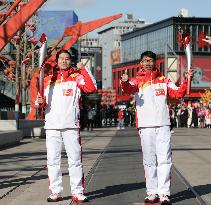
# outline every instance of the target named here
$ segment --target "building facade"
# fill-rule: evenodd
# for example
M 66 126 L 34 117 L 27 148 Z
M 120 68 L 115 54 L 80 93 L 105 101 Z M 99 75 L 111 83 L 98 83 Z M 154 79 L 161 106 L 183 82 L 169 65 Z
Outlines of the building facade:
M 119 63 L 120 61 L 121 38 L 121 35 L 125 33 L 129 32 L 141 27 L 145 26 L 145 22 L 143 20 L 139 20 L 133 19 L 133 15 L 126 15 L 124 21 L 116 23 L 111 26 L 104 29 L 98 32 L 99 36 L 99 44 L 102 48 L 102 83 L 103 89 L 111 89 L 112 87 L 112 64 Z
M 187 67 L 187 64 L 182 37 L 183 33 L 188 31 L 191 42 L 192 52 L 193 56 L 192 61 L 192 67 L 194 70 L 194 77 L 192 83 L 192 91 L 189 97 L 200 97 L 200 92 L 207 88 L 211 87 L 211 60 L 210 56 L 211 52 L 211 48 L 209 44 L 203 41 L 204 38 L 211 35 L 211 18 L 181 17 L 171 17 L 166 19 L 122 35 L 121 38 L 121 63 L 112 66 L 112 75 L 113 87 L 118 91 L 118 95 L 122 97 L 122 92 L 120 88 L 119 81 L 123 73 L 127 68 L 130 78 L 135 77 L 139 69 L 139 61 L 141 53 L 147 50 L 150 50 L 156 53 L 158 57 L 157 65 L 161 72 L 176 83 L 183 79 L 184 73 Z

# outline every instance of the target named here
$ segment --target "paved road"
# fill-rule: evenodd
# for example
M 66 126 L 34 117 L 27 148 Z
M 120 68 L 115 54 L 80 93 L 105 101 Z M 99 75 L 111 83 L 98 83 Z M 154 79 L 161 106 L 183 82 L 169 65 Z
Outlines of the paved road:
M 90 205 L 108 205 L 112 204 L 131 205 L 141 205 L 145 196 L 145 191 L 144 176 L 142 164 L 142 157 L 140 143 L 137 136 L 137 132 L 135 129 L 117 130 L 114 128 L 104 128 L 91 132 L 82 132 L 83 156 L 84 171 L 86 178 L 86 193 L 91 201 L 85 204 Z M 211 142 L 211 129 L 176 129 L 172 138 L 173 150 L 174 167 L 172 171 L 172 203 L 179 205 L 183 205 L 211 204 Z M 26 139 L 18 146 L 8 148 L 0 151 L 0 191 L 0 205 L 23 205 L 27 204 L 38 205 L 50 204 L 45 200 L 48 195 L 47 173 L 45 168 L 46 162 L 45 139 Z M 67 160 L 64 152 L 62 166 L 63 171 L 64 201 L 53 204 L 70 204 L 68 196 L 70 195 L 69 188 L 69 179 L 67 169 Z
M 207 204 L 211 205 L 211 129 L 205 129 L 195 128 L 189 129 L 185 128 L 175 129 L 175 133 L 172 137 L 173 151 L 173 161 L 175 167 L 185 179 L 193 190 L 198 197 L 202 199 L 201 204 Z
M 146 195 L 145 191 L 146 191 L 145 187 L 144 170 L 142 164 L 142 155 L 140 145 L 140 141 L 137 135 L 137 131 L 132 129 L 128 129 L 123 131 L 120 131 L 113 137 L 102 158 L 95 170 L 86 190 L 87 194 L 90 199 L 89 205 L 108 205 L 112 204 L 119 205 L 127 205 L 131 204 L 136 205 L 140 204 L 141 205 Z M 172 176 L 172 194 L 171 198 L 174 205 L 185 205 L 189 204 L 193 205 L 197 205 L 198 203 L 194 195 L 185 185 L 181 179 L 173 169 Z

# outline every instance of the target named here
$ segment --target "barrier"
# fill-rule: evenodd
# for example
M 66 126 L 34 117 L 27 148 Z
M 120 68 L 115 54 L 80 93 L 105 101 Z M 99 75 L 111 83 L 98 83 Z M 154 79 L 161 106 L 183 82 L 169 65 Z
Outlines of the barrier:
M 0 131 L 15 131 L 19 130 L 22 131 L 23 138 L 24 137 L 45 137 L 44 122 L 44 120 L 28 120 L 21 119 L 17 120 L 0 120 Z
M 20 142 L 22 139 L 23 138 L 22 131 L 18 130 L 14 131 L 0 131 L 0 148 L 1 148 L 12 145 L 20 143 Z

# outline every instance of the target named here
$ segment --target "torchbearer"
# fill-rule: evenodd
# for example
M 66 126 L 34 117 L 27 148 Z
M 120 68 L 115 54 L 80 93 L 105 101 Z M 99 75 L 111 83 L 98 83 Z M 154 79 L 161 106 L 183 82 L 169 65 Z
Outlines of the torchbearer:
M 80 107 L 79 105 L 81 98 L 82 91 L 86 93 L 91 93 L 97 90 L 96 82 L 91 73 L 81 62 L 77 63 L 77 68 L 71 67 L 72 58 L 71 54 L 66 50 L 62 50 L 57 53 L 56 58 L 57 67 L 54 70 L 52 75 L 49 75 L 44 78 L 44 97 L 40 94 L 36 100 L 40 107 L 45 107 L 45 122 L 46 136 L 47 158 L 47 162 L 49 185 L 49 189 L 51 193 L 47 199 L 48 202 L 56 202 L 62 200 L 62 192 L 63 188 L 62 184 L 61 157 L 62 146 L 64 142 L 68 160 L 70 181 L 72 200 L 81 203 L 87 201 L 87 198 L 84 194 L 84 180 L 81 154 L 81 141 L 79 127 L 80 129 Z
M 140 136 L 143 155 L 143 162 L 145 171 L 147 195 L 144 201 L 146 203 L 156 203 L 160 201 L 162 205 L 171 205 L 170 198 L 170 183 L 172 162 L 171 149 L 171 141 L 170 122 L 169 111 L 167 103 L 167 96 L 176 99 L 182 98 L 185 95 L 187 87 L 187 78 L 192 76 L 192 72 L 185 73 L 185 80 L 181 83 L 180 87 L 178 87 L 166 77 L 161 75 L 156 67 L 156 54 L 151 51 L 146 51 L 141 54 L 140 61 L 143 71 L 134 78 L 130 80 L 128 74 L 124 73 L 121 79 L 121 83 L 123 91 L 128 94 L 135 94 L 136 104 L 136 123 Z

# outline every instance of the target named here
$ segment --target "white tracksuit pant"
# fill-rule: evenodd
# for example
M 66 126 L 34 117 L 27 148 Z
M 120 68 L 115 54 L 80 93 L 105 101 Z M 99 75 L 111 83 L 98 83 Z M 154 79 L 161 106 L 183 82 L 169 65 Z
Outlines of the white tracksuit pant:
M 70 183 L 72 195 L 84 192 L 83 181 L 83 173 L 81 155 L 81 147 L 80 142 L 79 129 L 65 129 L 63 130 L 46 130 L 46 136 L 47 158 L 47 163 L 49 182 L 49 188 L 52 193 L 59 193 L 63 191 L 62 182 L 62 173 L 60 168 L 61 162 L 61 156 L 63 141 L 65 146 L 65 147 L 68 158 L 69 169 Z
M 139 128 L 139 133 L 141 140 L 142 149 L 143 155 L 143 163 L 145 171 L 147 194 L 170 195 L 170 179 L 172 162 L 171 149 L 171 135 L 169 126 L 164 126 L 160 127 L 144 128 Z

